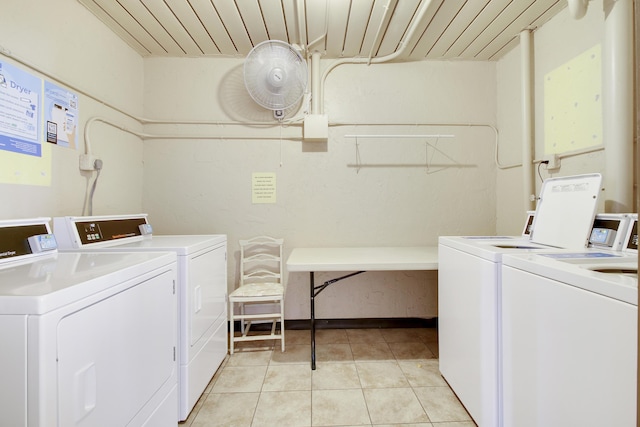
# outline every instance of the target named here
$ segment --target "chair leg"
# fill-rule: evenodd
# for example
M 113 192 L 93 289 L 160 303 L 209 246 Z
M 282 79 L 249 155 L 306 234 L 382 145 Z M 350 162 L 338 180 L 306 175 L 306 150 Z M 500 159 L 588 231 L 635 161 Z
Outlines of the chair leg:
M 241 318 L 240 319 L 240 329 L 243 336 L 245 335 L 245 326 L 244 319 L 245 311 L 245 307 L 244 303 L 240 303 Z
M 284 307 L 284 300 L 280 300 L 281 315 L 280 319 L 281 323 L 281 351 L 284 352 L 285 350 L 285 328 Z
M 234 305 L 233 301 L 229 300 L 230 326 L 230 354 L 234 354 Z

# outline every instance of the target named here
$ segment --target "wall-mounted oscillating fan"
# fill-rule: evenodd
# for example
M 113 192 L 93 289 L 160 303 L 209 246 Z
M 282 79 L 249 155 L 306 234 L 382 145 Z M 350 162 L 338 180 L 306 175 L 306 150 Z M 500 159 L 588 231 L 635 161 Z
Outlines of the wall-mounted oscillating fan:
M 301 55 L 290 45 L 284 42 L 276 40 L 267 40 L 256 45 L 249 53 L 244 64 L 244 80 L 246 88 L 254 101 L 263 107 L 274 111 L 274 116 L 281 120 L 284 115 L 284 110 L 296 104 L 302 97 L 306 89 L 308 79 L 307 64 Z

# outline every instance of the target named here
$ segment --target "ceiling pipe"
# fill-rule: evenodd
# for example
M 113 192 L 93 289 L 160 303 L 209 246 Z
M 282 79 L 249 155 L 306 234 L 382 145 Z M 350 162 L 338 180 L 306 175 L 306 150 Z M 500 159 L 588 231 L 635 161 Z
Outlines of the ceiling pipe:
M 400 43 L 400 48 L 393 53 L 379 58 L 347 58 L 336 61 L 331 64 L 324 71 L 320 83 L 320 92 L 319 90 L 321 114 L 324 109 L 324 84 L 328 75 L 337 67 L 344 64 L 374 64 L 388 62 L 392 61 L 404 55 L 419 26 L 427 12 L 432 0 L 423 0 L 419 11 L 412 21 L 409 29 Z M 395 0 L 389 0 L 385 14 L 389 13 L 389 5 Z M 383 21 L 386 17 L 383 15 Z
M 533 163 L 534 142 L 533 113 L 533 105 L 532 88 L 533 84 L 532 61 L 532 48 L 531 31 L 527 29 L 520 32 L 521 66 L 522 132 L 522 167 L 524 196 L 524 206 L 525 212 L 535 208 L 533 202 L 536 198 L 535 193 L 535 183 Z
M 320 97 L 313 95 L 320 93 L 320 59 L 321 55 L 318 51 L 311 54 L 311 92 L 312 96 L 311 99 L 312 103 L 311 108 L 311 114 L 320 114 L 321 108 Z
M 374 50 L 378 49 L 380 45 L 381 41 L 382 30 L 384 26 L 388 25 L 391 18 L 389 14 L 391 10 L 395 10 L 396 5 L 398 0 L 389 0 L 386 6 L 381 20 L 379 25 L 370 50 L 367 64 L 370 64 L 372 59 L 374 55 Z
M 575 19 L 580 19 L 585 16 L 588 6 L 588 0 L 567 0 L 569 12 L 571 16 Z
M 637 212 L 633 204 L 634 114 L 633 96 L 634 92 L 634 80 L 633 49 L 634 43 L 633 20 L 633 0 L 604 0 L 605 24 L 603 54 L 603 135 L 605 146 L 606 173 L 604 177 L 605 191 L 605 212 Z
M 298 35 L 299 42 L 303 47 L 306 46 L 307 41 L 306 36 L 305 13 L 305 9 L 304 0 L 298 0 L 295 4 L 297 13 Z
M 327 36 L 328 32 L 329 22 L 330 8 L 330 4 L 328 1 L 325 6 L 325 24 L 324 31 L 322 34 L 312 41 L 308 43 L 307 49 L 307 53 L 311 52 L 312 48 L 317 44 L 325 40 Z

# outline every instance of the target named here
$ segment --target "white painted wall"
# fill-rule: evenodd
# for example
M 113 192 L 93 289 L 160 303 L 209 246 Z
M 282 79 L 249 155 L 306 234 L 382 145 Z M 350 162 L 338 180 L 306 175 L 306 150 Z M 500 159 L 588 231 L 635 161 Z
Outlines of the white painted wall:
M 143 101 L 143 61 L 137 54 L 102 24 L 85 8 L 75 1 L 3 0 L 0 18 L 0 47 L 11 56 L 0 55 L 0 59 L 45 78 L 39 70 L 54 77 L 49 80 L 61 85 L 69 84 L 103 101 L 132 114 L 141 114 Z M 0 184 L 0 219 L 43 216 L 78 215 L 82 213 L 87 182 L 92 182 L 92 174 L 79 171 L 78 160 L 81 151 L 51 145 L 52 179 L 51 186 L 40 186 Z M 132 212 L 140 212 L 142 208 L 142 144 L 139 139 L 105 125 L 97 124 L 90 129 L 90 136 L 95 154 L 104 161 L 104 167 L 97 186 L 93 211 L 102 214 Z M 80 133 L 84 132 L 84 125 L 89 118 L 95 116 L 105 117 L 134 129 L 139 126 L 136 122 L 85 96 L 80 96 Z M 18 63 L 14 58 L 29 63 L 31 67 Z M 82 150 L 84 140 L 81 136 L 80 145 Z
M 579 20 L 573 20 L 566 9 L 533 33 L 534 69 L 535 152 L 534 159 L 542 159 L 544 152 L 544 76 L 574 58 L 603 41 L 604 21 L 603 0 L 589 1 L 589 6 L 586 16 Z M 521 163 L 522 154 L 522 119 L 521 112 L 520 47 L 516 47 L 497 62 L 497 121 L 501 137 L 502 157 L 505 163 Z M 497 171 L 497 233 L 509 235 L 520 233 L 524 224 L 525 213 L 523 207 L 524 195 L 522 173 L 522 167 Z M 553 176 L 565 176 L 596 172 L 606 174 L 604 160 L 604 151 L 562 159 L 560 170 L 552 175 L 548 174 L 542 167 L 542 178 Z M 541 190 L 541 181 L 536 172 L 536 195 Z M 601 199 L 600 212 L 604 212 L 604 194 Z
M 471 123 L 495 124 L 495 67 L 493 63 L 427 62 L 419 63 L 340 66 L 328 77 L 325 90 L 325 110 L 331 124 L 328 144 L 300 142 L 301 127 L 293 125 L 282 129 L 283 136 L 293 138 L 280 141 L 279 127 L 252 129 L 227 125 L 211 126 L 146 126 L 145 131 L 152 133 L 168 132 L 211 136 L 203 139 L 146 140 L 144 210 L 148 211 L 157 233 L 226 233 L 229 237 L 229 289 L 235 285 L 238 251 L 237 240 L 262 233 L 285 238 L 287 256 L 293 247 L 393 245 L 436 245 L 439 235 L 466 234 L 491 234 L 495 232 L 495 194 L 494 135 L 490 128 L 467 126 Z M 271 113 L 256 107 L 243 89 L 241 59 L 145 59 L 145 114 L 151 117 L 227 121 L 236 117 L 272 122 Z M 332 286 L 316 300 L 318 318 L 437 316 L 436 273 L 369 273 Z M 308 318 L 308 274 L 294 273 L 288 275 L 286 318 Z M 277 176 L 277 203 L 268 205 L 251 204 L 251 174 L 255 172 L 275 172 Z M 346 134 L 431 134 L 436 133 L 456 134 L 454 139 L 428 140 L 438 151 L 428 148 L 425 140 L 358 138 L 361 169 L 356 169 L 356 140 L 345 138 Z M 423 126 L 415 124 L 448 123 L 466 126 Z M 329 274 L 316 277 L 320 281 L 336 276 Z
M 494 165 L 494 135 L 489 127 L 432 126 L 428 124 L 490 124 L 500 128 L 499 162 L 505 165 L 520 162 L 520 61 L 518 48 L 496 63 L 438 62 L 340 66 L 326 79 L 325 108 L 331 123 L 328 144 L 302 143 L 299 123 L 285 127 L 237 126 L 226 122 L 270 121 L 270 115 L 250 101 L 242 84 L 242 59 L 142 59 L 75 1 L 5 0 L 0 18 L 0 47 L 49 75 L 131 114 L 163 119 L 221 121 L 220 125 L 146 125 L 144 131 L 166 135 L 203 135 L 201 139 L 172 138 L 145 141 L 101 123 L 93 126 L 90 132 L 95 154 L 105 162 L 93 206 L 96 214 L 148 212 L 159 233 L 227 233 L 230 241 L 229 288 L 235 286 L 237 239 L 263 233 L 286 237 L 288 251 L 297 246 L 370 245 L 436 245 L 438 235 L 471 234 L 518 234 L 523 226 L 521 168 L 501 170 Z M 318 317 L 436 316 L 436 273 L 369 273 L 327 290 L 318 303 Z M 0 218 L 69 215 L 81 214 L 86 186 L 93 175 L 78 171 L 79 152 L 52 145 L 53 184 L 49 187 L 0 184 Z M 602 0 L 595 0 L 583 21 L 573 21 L 565 11 L 535 32 L 536 159 L 543 153 L 543 75 L 601 41 L 603 23 Z M 144 128 L 134 120 L 86 96 L 80 96 L 81 133 L 88 118 L 100 115 L 136 131 Z M 359 140 L 359 159 L 366 167 L 356 169 L 356 140 L 345 138 L 345 134 L 452 133 L 455 139 L 434 141 L 400 140 Z M 277 173 L 277 204 L 251 205 L 251 172 Z M 307 275 L 290 274 L 287 318 L 305 318 L 308 314 Z M 563 160 L 559 175 L 603 171 L 603 152 Z M 1 59 L 16 64 L 9 56 Z

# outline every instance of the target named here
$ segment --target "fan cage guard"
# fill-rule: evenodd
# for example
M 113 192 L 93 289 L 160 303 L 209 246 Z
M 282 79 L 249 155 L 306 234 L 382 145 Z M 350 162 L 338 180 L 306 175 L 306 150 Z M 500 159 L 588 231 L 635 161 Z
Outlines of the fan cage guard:
M 256 45 L 247 56 L 244 65 L 244 79 L 247 90 L 254 101 L 265 108 L 276 111 L 284 110 L 293 106 L 302 98 L 307 87 L 308 77 L 307 64 L 301 55 L 289 44 L 278 40 L 267 40 Z

